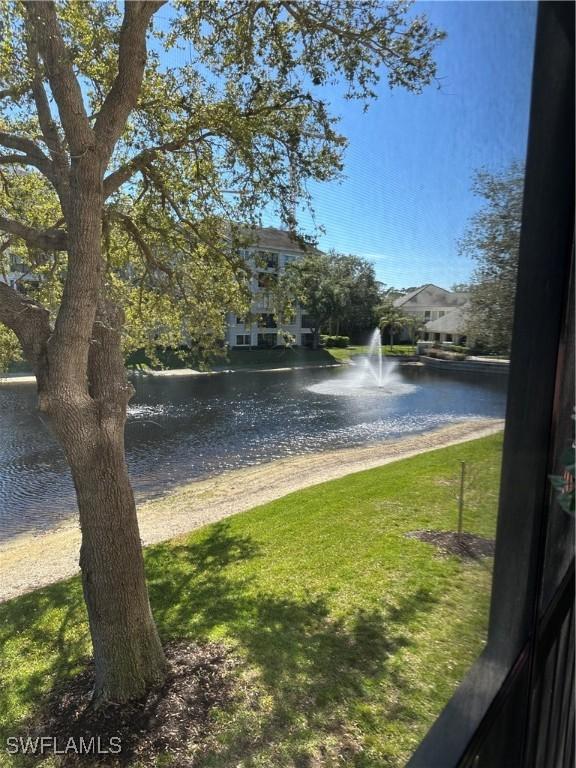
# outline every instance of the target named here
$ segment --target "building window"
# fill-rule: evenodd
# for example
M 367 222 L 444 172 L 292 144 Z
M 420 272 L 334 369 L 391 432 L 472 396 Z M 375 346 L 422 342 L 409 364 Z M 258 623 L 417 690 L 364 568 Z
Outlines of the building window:
M 301 319 L 301 328 L 314 328 L 315 326 L 315 320 L 312 316 L 308 315 L 303 315 Z
M 256 264 L 258 268 L 265 269 L 278 269 L 279 259 L 277 254 L 264 251 L 259 251 L 256 255 Z
M 27 266 L 23 263 L 18 255 L 14 254 L 10 254 L 9 260 L 10 264 L 10 269 L 14 272 L 21 272 L 23 273 L 28 271 Z
M 236 346 L 249 346 L 251 343 L 251 338 L 250 334 L 242 334 L 240 335 L 236 335 Z
M 570 484 L 571 474 L 560 459 L 573 440 L 574 376 L 574 258 L 573 254 L 574 6 L 567 3 L 539 3 L 539 8 L 522 218 L 510 370 L 507 378 L 508 404 L 502 459 L 502 486 L 498 490 L 498 525 L 490 532 L 495 541 L 494 571 L 486 644 L 479 658 L 408 764 L 409 768 L 428 768 L 439 763 L 447 768 L 551 765 L 574 765 L 574 723 L 573 694 L 574 666 L 574 517 L 560 510 L 561 499 L 550 485 L 550 473 L 562 480 L 556 467 L 562 467 Z M 546 313 L 535 313 L 533 308 L 546 305 Z M 562 486 L 564 497 L 571 484 Z
M 277 281 L 276 275 L 264 273 L 258 274 L 258 287 L 262 289 L 272 289 L 275 285 Z
M 258 322 L 258 327 L 273 328 L 277 328 L 277 324 L 274 315 L 271 313 L 263 313 L 259 315 Z
M 427 310 L 427 311 L 424 312 L 424 319 L 425 321 L 429 321 L 431 318 L 431 312 Z
M 248 320 L 248 318 L 244 316 L 236 316 L 236 324 L 239 325 L 247 324 Z
M 276 346 L 278 341 L 276 333 L 265 333 L 263 334 L 258 334 L 258 347 L 272 347 Z

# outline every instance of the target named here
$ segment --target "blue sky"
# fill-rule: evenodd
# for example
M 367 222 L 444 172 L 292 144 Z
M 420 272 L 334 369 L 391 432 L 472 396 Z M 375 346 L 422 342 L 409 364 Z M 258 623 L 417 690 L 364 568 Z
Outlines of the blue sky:
M 319 242 L 321 248 L 356 254 L 373 260 L 378 279 L 389 286 L 406 287 L 431 282 L 446 287 L 469 280 L 475 262 L 459 255 L 457 245 L 469 219 L 482 202 L 470 192 L 473 170 L 483 167 L 498 171 L 514 160 L 524 159 L 526 149 L 537 3 L 531 0 L 435 0 L 415 3 L 412 13 L 425 13 L 437 27 L 448 33 L 435 52 L 440 89 L 435 83 L 416 96 L 400 89 L 390 90 L 384 76 L 378 89 L 378 98 L 365 113 L 362 104 L 342 99 L 343 87 L 326 88 L 321 94 L 330 100 L 332 114 L 342 117 L 338 129 L 350 142 L 345 154 L 344 178 L 339 183 L 311 184 L 316 223 L 326 229 Z M 301 230 L 314 234 L 314 223 L 306 213 L 300 216 Z M 155 17 L 160 26 L 166 27 L 171 15 L 169 6 Z M 179 63 L 180 53 L 161 53 L 165 64 Z M 279 224 L 271 214 L 264 215 L 265 225 Z
M 441 80 L 441 90 L 432 85 L 421 96 L 390 89 L 382 82 L 378 100 L 364 114 L 361 105 L 341 99 L 337 88 L 332 95 L 332 111 L 342 116 L 341 131 L 350 140 L 345 159 L 345 178 L 341 183 L 311 186 L 317 220 L 327 231 L 320 241 L 321 247 L 366 256 L 374 262 L 379 280 L 398 288 L 432 282 L 446 287 L 469 278 L 475 263 L 458 255 L 457 244 L 468 219 L 481 203 L 470 191 L 472 172 L 482 166 L 497 170 L 514 160 L 525 158 L 536 13 L 536 2 L 416 2 L 415 10 L 426 13 L 448 35 L 437 50 L 438 75 Z M 312 223 L 303 218 L 304 229 Z

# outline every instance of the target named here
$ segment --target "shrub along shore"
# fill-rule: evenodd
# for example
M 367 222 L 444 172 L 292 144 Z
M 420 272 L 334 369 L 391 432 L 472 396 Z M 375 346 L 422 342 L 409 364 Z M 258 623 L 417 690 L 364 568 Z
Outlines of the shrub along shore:
M 200 369 L 191 361 L 182 360 L 173 355 L 164 359 L 162 368 L 152 368 L 145 359 L 134 359 L 127 364 L 130 369 L 157 375 L 205 375 L 227 371 L 251 371 L 298 368 L 313 368 L 335 366 L 350 362 L 353 358 L 368 353 L 368 347 L 359 345 L 340 348 L 322 348 L 315 350 L 306 348 L 248 349 L 231 349 L 224 358 L 216 358 L 212 364 Z M 5 372 L 0 371 L 0 383 L 34 383 L 35 378 L 31 372 L 20 366 Z M 413 357 L 415 348 L 408 345 L 397 345 L 390 347 L 386 345 L 381 348 L 385 357 Z

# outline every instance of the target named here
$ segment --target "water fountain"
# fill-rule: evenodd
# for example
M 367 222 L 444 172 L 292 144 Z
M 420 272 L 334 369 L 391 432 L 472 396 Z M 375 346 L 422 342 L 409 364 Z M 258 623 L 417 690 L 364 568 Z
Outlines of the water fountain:
M 378 388 L 383 386 L 383 367 L 382 344 L 381 332 L 379 328 L 376 328 L 373 333 L 370 340 L 368 355 L 366 359 L 366 363 L 370 371 L 375 377 Z M 373 361 L 376 360 L 377 364 L 375 367 Z
M 398 363 L 383 358 L 382 349 L 382 342 L 380 329 L 376 328 L 371 335 L 367 355 L 352 360 L 350 369 L 342 375 L 308 387 L 312 391 L 320 394 L 335 395 L 374 395 L 372 396 L 406 394 L 414 390 L 414 386 L 405 382 L 398 371 Z

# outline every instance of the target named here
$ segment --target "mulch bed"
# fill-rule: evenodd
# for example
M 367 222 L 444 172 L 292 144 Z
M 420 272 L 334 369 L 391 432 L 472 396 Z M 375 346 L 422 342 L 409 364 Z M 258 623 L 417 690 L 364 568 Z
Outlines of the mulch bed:
M 142 767 L 155 765 L 159 755 L 169 753 L 171 768 L 191 768 L 194 764 L 193 754 L 205 741 L 211 729 L 211 712 L 214 707 L 226 707 L 232 699 L 234 661 L 226 648 L 214 643 L 199 645 L 188 643 L 172 643 L 165 648 L 169 671 L 164 683 L 152 689 L 145 698 L 122 705 L 110 705 L 94 710 L 89 706 L 94 677 L 92 664 L 88 663 L 84 671 L 52 692 L 32 730 L 31 736 L 47 735 L 56 739 L 57 749 L 62 752 L 73 738 L 77 749 L 81 738 L 86 745 L 92 737 L 101 750 L 110 749 L 109 754 L 77 754 L 73 751 L 57 756 L 58 765 L 68 768 L 79 766 L 124 766 L 132 763 Z M 121 742 L 121 753 L 116 753 Z
M 444 555 L 452 555 L 469 560 L 478 560 L 482 558 L 494 556 L 494 540 L 484 538 L 474 534 L 462 532 L 459 537 L 456 532 L 444 531 L 425 530 L 406 533 L 407 538 L 414 538 L 433 545 Z

